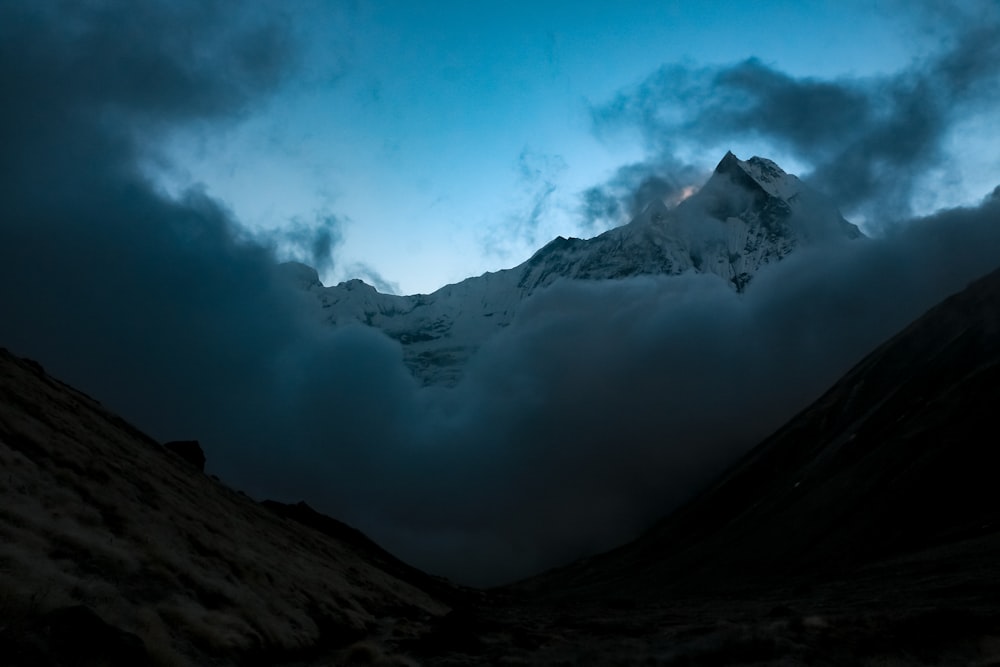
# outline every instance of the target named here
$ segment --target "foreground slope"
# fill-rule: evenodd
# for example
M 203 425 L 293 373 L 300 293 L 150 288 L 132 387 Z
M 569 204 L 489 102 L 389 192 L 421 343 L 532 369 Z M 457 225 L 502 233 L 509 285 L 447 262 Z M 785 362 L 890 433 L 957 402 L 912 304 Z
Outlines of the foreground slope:
M 428 621 L 449 611 L 447 605 L 418 586 L 423 582 L 440 594 L 448 585 L 419 576 L 360 536 L 346 531 L 338 538 L 283 518 L 198 471 L 83 394 L 46 375 L 38 365 L 0 350 L 0 589 L 0 651 L 5 665 L 89 664 L 84 659 L 92 643 L 107 644 L 108 655 L 96 653 L 92 664 L 277 664 L 293 658 L 312 658 L 370 636 L 390 642 L 416 635 Z

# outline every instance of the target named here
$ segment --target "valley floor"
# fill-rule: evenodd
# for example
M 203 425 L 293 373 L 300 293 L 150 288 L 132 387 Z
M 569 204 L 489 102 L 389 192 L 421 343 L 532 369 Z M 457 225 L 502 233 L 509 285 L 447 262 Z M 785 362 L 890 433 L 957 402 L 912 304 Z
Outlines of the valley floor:
M 799 579 L 768 585 L 750 585 L 727 593 L 721 585 L 702 595 L 692 591 L 641 606 L 628 598 L 607 597 L 586 602 L 569 599 L 533 603 L 512 594 L 499 594 L 480 608 L 454 611 L 421 640 L 399 648 L 426 666 L 493 665 L 635 665 L 664 666 L 755 665 L 817 666 L 852 665 L 888 666 L 901 665 L 1000 665 L 1000 535 L 995 534 L 871 566 L 847 578 Z

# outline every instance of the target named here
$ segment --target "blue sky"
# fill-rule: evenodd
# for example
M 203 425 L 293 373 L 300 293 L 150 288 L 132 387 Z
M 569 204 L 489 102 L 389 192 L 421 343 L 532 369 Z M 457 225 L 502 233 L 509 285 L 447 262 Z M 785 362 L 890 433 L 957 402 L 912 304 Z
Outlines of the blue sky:
M 326 228 L 333 243 L 323 256 L 294 255 L 318 266 L 327 284 L 357 276 L 398 293 L 430 292 L 447 283 L 519 263 L 555 235 L 590 236 L 624 219 L 584 220 L 580 194 L 610 179 L 623 165 L 657 162 L 657 148 L 626 122 L 603 128 L 595 119 L 595 110 L 642 84 L 661 67 L 726 68 L 755 57 L 764 67 L 801 81 L 870 82 L 902 72 L 941 48 L 950 35 L 935 25 L 942 17 L 930 6 L 917 10 L 902 2 L 491 2 L 395 2 L 383 1 L 289 3 L 287 13 L 301 57 L 293 73 L 266 103 L 247 110 L 234 125 L 189 128 L 174 135 L 156 172 L 171 189 L 197 184 L 227 204 L 244 224 L 255 230 Z M 789 171 L 806 174 L 817 165 L 765 135 L 736 131 L 712 139 L 673 137 L 671 159 L 687 166 L 686 178 L 698 182 L 729 147 L 744 159 L 755 153 L 773 158 Z M 999 170 L 994 151 L 975 154 L 964 144 L 982 145 L 973 120 L 949 131 L 968 173 L 915 204 L 917 213 L 983 196 Z M 971 3 L 966 13 L 992 9 L 988 3 Z

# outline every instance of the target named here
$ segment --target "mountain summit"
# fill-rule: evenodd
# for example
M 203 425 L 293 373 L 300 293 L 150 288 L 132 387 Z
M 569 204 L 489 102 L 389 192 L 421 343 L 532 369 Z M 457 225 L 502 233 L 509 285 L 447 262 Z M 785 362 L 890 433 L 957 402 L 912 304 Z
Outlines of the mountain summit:
M 766 158 L 753 157 L 744 162 L 728 151 L 704 186 L 672 209 L 656 199 L 629 223 L 588 239 L 556 237 L 519 266 L 450 284 L 428 295 L 401 296 L 382 294 L 357 279 L 329 287 L 301 278 L 297 281 L 321 300 L 325 321 L 333 326 L 357 321 L 380 329 L 403 345 L 404 358 L 417 377 L 427 384 L 456 383 L 465 360 L 488 338 L 512 322 L 522 303 L 537 291 L 561 280 L 610 280 L 642 275 L 676 275 L 692 272 L 717 275 L 742 292 L 761 266 L 779 261 L 801 245 L 859 238 L 860 230 L 845 219 L 830 201 Z
M 671 210 L 661 200 L 654 200 L 631 222 L 588 240 L 558 238 L 541 249 L 526 263 L 512 270 L 524 272 L 518 287 L 533 290 L 562 278 L 589 279 L 610 279 L 636 275 L 675 275 L 691 271 L 720 275 L 741 292 L 761 266 L 781 259 L 801 244 L 837 239 L 853 239 L 862 235 L 856 226 L 846 221 L 830 201 L 769 160 L 757 156 L 743 162 L 729 151 L 704 186 Z
M 760 189 L 771 196 L 786 200 L 794 198 L 800 190 L 798 178 L 787 174 L 771 160 L 755 156 L 746 161 L 740 160 L 729 150 L 717 166 L 714 173 L 718 175 L 725 175 L 749 189 Z

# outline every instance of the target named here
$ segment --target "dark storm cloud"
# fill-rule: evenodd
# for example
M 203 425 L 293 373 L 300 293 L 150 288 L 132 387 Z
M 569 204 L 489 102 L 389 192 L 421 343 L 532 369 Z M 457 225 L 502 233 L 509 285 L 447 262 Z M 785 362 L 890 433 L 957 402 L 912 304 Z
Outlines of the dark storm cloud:
M 15 148 L 35 148 L 46 136 L 27 136 L 27 130 L 58 130 L 56 121 L 100 124 L 129 123 L 149 126 L 237 113 L 261 88 L 274 85 L 293 54 L 281 26 L 235 12 L 236 2 L 179 2 L 170 4 L 153 2 L 132 5 L 87 1 L 76 2 L 7 3 L 4 8 L 2 76 L 8 94 L 2 109 L 5 130 L 16 131 Z M 60 132 L 51 143 L 69 138 Z
M 300 290 L 316 276 L 295 264 L 277 271 L 273 250 L 244 231 L 221 205 L 197 191 L 169 198 L 142 176 L 139 166 L 162 134 L 187 122 L 228 122 L 278 86 L 294 59 L 281 22 L 242 14 L 237 3 L 144 3 L 140 9 L 77 3 L 0 3 L 0 129 L 0 343 L 38 360 L 161 439 L 200 438 L 212 472 L 253 494 L 311 503 L 360 527 L 418 565 L 480 583 L 523 575 L 625 539 L 699 488 L 738 454 L 805 404 L 871 347 L 941 297 L 993 266 L 1000 254 L 1000 204 L 994 196 L 977 209 L 950 211 L 891 231 L 886 237 L 797 254 L 759 274 L 742 296 L 711 275 L 556 285 L 526 303 L 516 322 L 483 347 L 456 388 L 420 388 L 405 369 L 399 344 L 361 325 L 334 329 L 322 324 L 316 301 Z M 306 250 L 327 253 L 336 224 L 326 239 L 305 234 Z
M 631 126 L 640 130 L 654 163 L 671 162 L 681 147 L 701 146 L 722 147 L 732 142 L 761 139 L 815 167 L 807 180 L 834 198 L 848 213 L 861 213 L 882 224 L 909 215 L 912 196 L 929 170 L 940 166 L 945 156 L 944 143 L 957 122 L 996 103 L 1000 97 L 1000 10 L 995 3 L 977 3 L 978 11 L 950 15 L 944 49 L 896 74 L 859 79 L 843 78 L 833 81 L 789 76 L 753 58 L 729 67 L 696 68 L 678 65 L 664 66 L 635 88 L 592 110 L 595 125 L 600 135 Z
M 413 381 L 401 365 L 398 345 L 366 329 L 321 327 L 315 302 L 298 289 L 302 271 L 278 270 L 270 238 L 264 245 L 239 226 L 223 206 L 196 190 L 171 198 L 143 175 L 142 162 L 155 154 L 158 140 L 184 123 L 227 123 L 281 85 L 295 59 L 282 17 L 248 14 L 239 2 L 162 3 L 137 6 L 112 3 L 5 3 L 0 6 L 0 90 L 6 103 L 0 107 L 0 305 L 0 341 L 14 350 L 43 360 L 53 372 L 87 390 L 158 438 L 201 437 L 218 471 L 248 491 L 297 497 L 324 488 L 323 501 L 335 508 L 349 507 L 354 487 L 372 483 L 389 443 L 397 442 Z M 293 228 L 291 240 L 303 243 L 309 256 L 326 255 L 335 238 L 336 222 L 328 219 L 324 224 Z M 350 479 L 320 478 L 314 457 L 325 456 L 351 471 Z
M 178 200 L 165 199 L 140 174 L 139 164 L 155 146 L 155 139 L 181 122 L 222 119 L 241 113 L 260 91 L 276 85 L 292 56 L 282 25 L 233 12 L 233 2 L 166 3 L 44 2 L 4 4 L 0 9 L 0 84 L 5 102 L 0 109 L 2 227 L 0 231 L 2 334 L 7 345 L 48 358 L 70 377 L 115 400 L 136 419 L 162 425 L 168 413 L 199 412 L 197 366 L 252 381 L 259 364 L 243 363 L 286 333 L 274 322 L 265 325 L 254 312 L 256 301 L 285 315 L 290 309 L 278 295 L 270 253 L 246 240 L 222 207 L 194 190 Z M 147 386 L 150 395 L 130 397 L 126 386 Z M 159 392 L 170 409 L 151 404 L 151 392 Z

